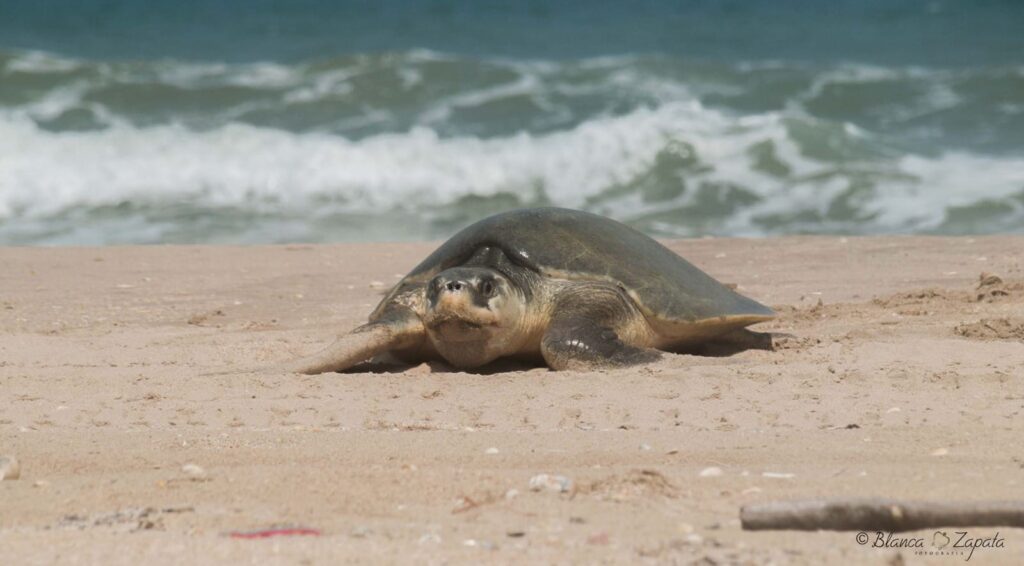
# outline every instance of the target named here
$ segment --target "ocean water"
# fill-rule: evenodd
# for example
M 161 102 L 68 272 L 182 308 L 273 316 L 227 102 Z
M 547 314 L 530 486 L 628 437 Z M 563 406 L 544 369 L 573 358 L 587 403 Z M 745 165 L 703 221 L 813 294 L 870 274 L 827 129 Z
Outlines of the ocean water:
M 209 2 L 0 0 L 0 244 L 249 243 L 437 239 L 488 213 L 523 206 L 560 204 L 606 214 L 658 236 L 917 233 L 944 234 L 1024 232 L 1024 2 L 951 0 L 711 1 L 677 2 L 291 1 Z

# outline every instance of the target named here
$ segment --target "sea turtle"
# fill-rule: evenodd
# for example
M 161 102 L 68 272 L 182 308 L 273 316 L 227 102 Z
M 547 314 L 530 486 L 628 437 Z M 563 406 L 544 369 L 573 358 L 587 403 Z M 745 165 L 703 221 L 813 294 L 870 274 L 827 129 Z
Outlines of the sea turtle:
M 554 370 L 618 367 L 655 361 L 662 350 L 679 351 L 711 341 L 741 342 L 746 347 L 770 347 L 770 336 L 745 330 L 746 326 L 774 318 L 773 310 L 726 287 L 650 237 L 611 219 L 585 212 L 558 208 L 536 208 L 500 213 L 481 220 L 457 233 L 419 264 L 391 290 L 370 315 L 368 323 L 358 327 L 321 352 L 289 365 L 292 371 L 310 374 L 342 370 L 388 352 L 409 363 L 440 358 L 459 368 L 475 368 L 504 357 L 525 357 L 543 361 Z

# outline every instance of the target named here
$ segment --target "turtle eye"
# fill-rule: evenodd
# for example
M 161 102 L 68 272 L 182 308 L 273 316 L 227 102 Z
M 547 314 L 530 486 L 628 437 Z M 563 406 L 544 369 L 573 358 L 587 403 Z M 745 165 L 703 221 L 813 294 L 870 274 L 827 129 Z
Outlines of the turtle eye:
M 480 288 L 480 292 L 485 296 L 489 297 L 493 296 L 494 292 L 494 284 L 490 280 L 486 280 L 481 283 Z

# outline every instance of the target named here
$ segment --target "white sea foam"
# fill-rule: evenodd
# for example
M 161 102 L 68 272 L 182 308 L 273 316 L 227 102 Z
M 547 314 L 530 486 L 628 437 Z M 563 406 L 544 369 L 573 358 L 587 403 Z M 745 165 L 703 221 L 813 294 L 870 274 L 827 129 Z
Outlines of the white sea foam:
M 440 123 L 448 120 L 453 110 L 460 108 L 480 106 L 498 100 L 519 96 L 532 96 L 536 99 L 540 90 L 540 81 L 534 74 L 523 74 L 514 82 L 502 84 L 488 88 L 460 93 L 437 102 L 429 109 L 420 115 L 420 124 L 429 125 Z
M 573 205 L 607 185 L 625 181 L 641 171 L 663 145 L 677 120 L 695 109 L 666 107 L 656 111 L 642 110 L 624 117 L 593 120 L 571 131 L 542 136 L 521 135 L 489 140 L 470 138 L 442 139 L 424 127 L 407 133 L 380 135 L 357 142 L 322 134 L 297 134 L 236 124 L 206 132 L 192 132 L 180 126 L 162 126 L 143 129 L 121 126 L 98 132 L 46 132 L 27 120 L 0 119 L 0 152 L 6 157 L 0 164 L 0 214 L 47 214 L 71 206 L 190 197 L 207 199 L 213 204 L 243 204 L 257 198 L 270 198 L 296 204 L 311 196 L 334 196 L 368 209 L 419 201 L 443 202 L 470 194 L 485 195 L 531 187 L 539 182 L 556 201 Z
M 352 91 L 352 87 L 349 81 L 360 73 L 356 68 L 349 69 L 337 69 L 322 73 L 315 77 L 312 84 L 305 84 L 286 93 L 283 99 L 285 103 L 304 103 L 319 100 L 329 96 L 345 95 Z
M 300 134 L 234 123 L 202 133 L 177 125 L 137 128 L 121 123 L 103 131 L 54 133 L 40 129 L 27 116 L 2 115 L 0 125 L 0 218 L 38 218 L 78 209 L 130 203 L 155 205 L 188 202 L 201 206 L 304 210 L 315 216 L 327 202 L 344 211 L 414 210 L 420 205 L 452 203 L 465 196 L 511 193 L 527 197 L 540 187 L 554 204 L 579 207 L 611 187 L 626 185 L 651 169 L 658 155 L 674 141 L 688 143 L 708 170 L 694 174 L 698 179 L 739 186 L 760 198 L 722 220 L 721 232 L 743 234 L 762 233 L 756 218 L 802 210 L 824 212 L 850 182 L 844 175 L 821 175 L 835 171 L 836 165 L 807 159 L 791 138 L 784 119 L 775 113 L 735 118 L 687 101 L 638 110 L 622 116 L 594 118 L 572 129 L 543 135 L 522 134 L 488 140 L 471 137 L 442 138 L 426 127 L 354 141 L 323 133 Z M 1014 198 L 1024 192 L 1024 159 L 983 157 L 949 152 L 939 157 L 909 156 L 862 166 L 890 173 L 860 205 L 880 230 L 928 229 L 941 224 L 950 208 L 996 199 L 1021 204 Z M 633 192 L 601 211 L 626 219 L 666 206 L 683 207 L 694 204 L 691 190 L 670 203 L 649 203 Z M 770 175 L 754 167 L 750 147 L 768 141 L 791 170 L 787 176 Z
M 5 67 L 6 72 L 41 73 L 60 73 L 72 71 L 80 67 L 80 63 L 76 60 L 38 51 L 28 51 L 8 61 Z
M 663 60 L 614 56 L 577 62 L 469 61 L 425 50 L 409 53 L 290 65 L 271 63 L 231 64 L 160 61 L 141 64 L 80 61 L 29 52 L 7 58 L 3 73 L 71 73 L 47 91 L 0 108 L 0 243 L 29 222 L 44 232 L 47 222 L 125 203 L 149 209 L 188 204 L 192 210 L 225 210 L 273 214 L 289 210 L 295 219 L 349 212 L 419 211 L 472 196 L 516 195 L 528 203 L 540 192 L 553 204 L 589 208 L 623 219 L 646 220 L 663 232 L 689 236 L 702 231 L 746 235 L 793 231 L 908 231 L 942 229 L 953 210 L 994 203 L 1003 230 L 1024 224 L 1024 157 L 981 155 L 935 145 L 927 155 L 908 152 L 871 127 L 911 121 L 969 106 L 973 93 L 961 87 L 958 72 L 849 65 L 822 71 L 801 70 L 804 80 L 777 111 L 730 112 L 700 104 L 702 95 L 739 96 L 752 88 L 743 75 L 722 68 L 691 79 L 680 70 L 661 74 Z M 862 108 L 858 93 L 850 94 L 850 109 L 835 106 L 849 84 L 873 92 L 871 83 L 914 84 L 900 100 Z M 502 70 L 470 84 L 429 77 L 434 93 L 422 98 L 432 63 Z M 161 101 L 156 113 L 147 107 L 138 85 L 169 85 L 190 90 L 194 105 Z M 744 197 L 716 211 L 713 222 L 697 215 L 708 197 L 698 189 L 711 186 L 725 197 L 735 186 Z M 465 112 L 527 97 L 521 126 L 504 115 L 490 123 L 486 112 Z M 119 218 L 105 228 L 131 231 L 144 241 L 158 241 L 159 229 L 139 218 Z M 375 74 L 384 76 L 379 88 L 406 88 L 408 97 L 376 106 Z M 758 163 L 758 152 L 766 146 L 782 165 L 775 170 Z M 223 85 L 244 86 L 255 91 L 224 101 Z M 995 108 L 1012 119 L 1021 105 L 1010 101 Z M 352 140 L 339 133 L 359 131 L 392 131 Z M 651 196 L 644 191 L 653 183 L 670 196 Z M 664 210 L 687 211 L 674 224 Z M 279 229 L 301 233 L 279 215 Z M 77 232 L 46 241 L 74 242 Z M 243 237 L 260 242 L 258 227 Z M 684 219 L 698 217 L 704 222 L 695 228 Z M 857 111 L 860 125 L 844 118 Z M 813 100 L 826 107 L 814 115 Z

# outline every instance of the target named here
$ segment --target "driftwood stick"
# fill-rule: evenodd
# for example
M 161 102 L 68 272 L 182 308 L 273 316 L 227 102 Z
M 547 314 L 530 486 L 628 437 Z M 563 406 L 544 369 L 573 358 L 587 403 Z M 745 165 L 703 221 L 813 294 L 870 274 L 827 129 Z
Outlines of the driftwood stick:
M 823 530 L 846 531 L 850 530 L 898 532 L 941 527 L 1009 527 L 1024 528 L 1024 501 L 987 501 L 942 503 L 919 501 L 903 501 L 891 499 L 849 499 L 831 500 L 818 499 L 814 500 L 780 501 L 748 505 L 741 508 L 740 515 L 742 528 L 746 530 Z

